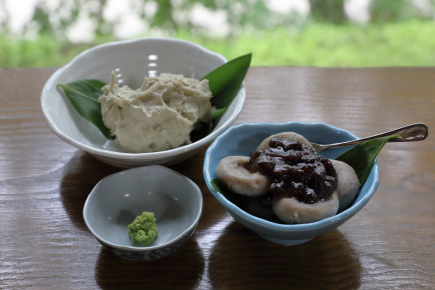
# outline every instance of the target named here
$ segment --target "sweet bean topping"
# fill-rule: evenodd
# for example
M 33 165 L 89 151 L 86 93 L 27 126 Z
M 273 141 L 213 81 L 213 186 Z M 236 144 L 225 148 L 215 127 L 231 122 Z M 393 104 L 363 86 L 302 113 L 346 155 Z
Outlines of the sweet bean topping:
M 278 137 L 274 137 L 269 142 L 269 148 L 262 150 L 256 150 L 251 153 L 248 167 L 251 172 L 260 172 L 270 178 L 271 182 L 268 195 L 264 201 L 264 206 L 269 205 L 268 201 L 270 201 L 273 196 L 282 195 L 289 197 L 296 197 L 300 202 L 313 203 L 326 199 L 337 187 L 337 174 L 330 160 L 318 154 L 315 150 L 302 143 Z

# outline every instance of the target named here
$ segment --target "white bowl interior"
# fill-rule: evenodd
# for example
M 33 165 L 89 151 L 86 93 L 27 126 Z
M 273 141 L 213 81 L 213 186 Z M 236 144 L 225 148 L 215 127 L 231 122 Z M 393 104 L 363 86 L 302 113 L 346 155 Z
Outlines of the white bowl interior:
M 195 226 L 199 219 L 202 209 L 202 195 L 197 185 L 187 178 L 169 169 L 159 166 L 147 166 L 120 172 L 102 179 L 93 189 L 86 202 L 84 210 L 84 219 L 89 229 L 100 241 L 118 248 L 128 248 L 132 246 L 129 238 L 127 226 L 138 216 L 145 211 L 154 213 L 158 230 L 158 238 L 149 246 L 135 244 L 132 248 L 136 250 L 143 248 L 157 248 L 177 240 Z
M 55 85 L 62 83 L 66 83 L 83 79 L 97 79 L 106 83 L 110 80 L 111 71 L 115 71 L 119 79 L 133 88 L 138 88 L 142 83 L 145 76 L 158 75 L 163 72 L 178 74 L 199 79 L 226 62 L 225 58 L 218 54 L 211 52 L 200 46 L 186 41 L 166 38 L 146 38 L 137 40 L 111 43 L 98 46 L 84 52 L 78 56 L 70 63 L 53 74 L 46 84 L 41 95 L 41 105 L 43 114 L 47 122 L 55 133 L 65 141 L 92 154 L 117 159 L 146 159 L 155 164 L 163 156 L 181 154 L 211 141 L 224 130 L 231 125 L 240 112 L 245 98 L 245 88 L 243 87 L 219 123 L 214 132 L 202 140 L 186 146 L 162 152 L 137 154 L 127 153 L 113 141 L 107 140 L 94 125 L 80 116 L 67 99 Z

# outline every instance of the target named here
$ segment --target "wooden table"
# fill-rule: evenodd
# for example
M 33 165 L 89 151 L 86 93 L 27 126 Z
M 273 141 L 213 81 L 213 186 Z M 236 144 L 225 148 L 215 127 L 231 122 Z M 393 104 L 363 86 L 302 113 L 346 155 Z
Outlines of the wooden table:
M 100 179 L 119 170 L 101 162 L 62 141 L 50 131 L 41 114 L 39 100 L 42 87 L 55 68 L 28 68 L 24 69 L 0 69 L 0 288 L 73 289 L 117 288 L 164 289 L 287 289 L 310 288 L 341 289 L 435 289 L 435 142 L 431 135 L 425 142 L 387 144 L 378 157 L 381 170 L 381 181 L 377 192 L 363 210 L 339 228 L 302 245 L 287 247 L 274 244 L 264 240 L 239 224 L 221 207 L 205 186 L 202 172 L 204 151 L 187 161 L 172 167 L 198 184 L 204 196 L 204 211 L 195 233 L 178 251 L 163 259 L 151 262 L 134 262 L 119 258 L 104 249 L 87 230 L 82 217 L 82 209 L 87 196 Z M 244 109 L 235 124 L 247 122 L 285 122 L 289 121 L 324 122 L 349 130 L 359 136 L 366 136 L 416 122 L 422 122 L 435 129 L 435 68 L 369 68 L 359 69 L 280 67 L 255 67 L 250 69 L 246 79 L 247 97 Z

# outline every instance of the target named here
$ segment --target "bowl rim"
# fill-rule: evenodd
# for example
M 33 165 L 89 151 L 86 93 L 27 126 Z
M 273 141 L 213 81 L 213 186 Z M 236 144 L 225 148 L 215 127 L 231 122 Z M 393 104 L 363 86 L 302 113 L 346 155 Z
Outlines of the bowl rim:
M 160 249 L 166 247 L 179 241 L 196 228 L 203 211 L 203 198 L 202 193 L 197 184 L 187 177 L 169 168 L 159 165 L 147 165 L 124 170 L 111 174 L 103 178 L 97 183 L 89 194 L 85 202 L 82 213 L 83 218 L 87 228 L 97 240 L 104 244 L 120 250 L 136 252 L 146 252 Z M 151 246 L 141 247 L 127 246 L 123 246 L 107 241 L 96 234 L 92 227 L 91 227 L 87 217 L 90 201 L 89 202 L 91 196 L 96 195 L 96 188 L 107 179 L 115 178 L 120 175 L 124 176 L 132 173 L 136 171 L 143 171 L 145 170 L 160 171 L 170 175 L 180 177 L 188 182 L 192 186 L 192 190 L 195 194 L 194 196 L 199 199 L 199 205 L 198 212 L 192 224 L 176 237 L 162 244 Z
M 244 123 L 232 127 L 216 138 L 206 151 L 204 160 L 203 173 L 206 184 L 208 188 L 213 195 L 221 204 L 224 208 L 228 208 L 240 217 L 253 223 L 259 226 L 268 228 L 272 230 L 291 232 L 306 232 L 320 229 L 341 222 L 343 222 L 354 215 L 365 206 L 374 194 L 379 184 L 380 178 L 378 161 L 376 159 L 372 169 L 375 177 L 373 182 L 367 189 L 367 194 L 347 209 L 333 216 L 316 222 L 300 224 L 278 224 L 252 215 L 246 212 L 230 201 L 222 194 L 217 191 L 210 182 L 212 179 L 208 169 L 210 164 L 211 154 L 219 142 L 221 138 L 223 138 L 232 131 L 249 127 L 265 126 L 270 127 L 277 127 L 295 125 L 328 127 L 326 128 L 336 130 L 341 133 L 350 134 L 354 139 L 358 139 L 358 137 L 352 133 L 344 129 L 333 126 L 323 122 L 308 123 L 306 122 L 288 122 L 286 123 Z
M 203 138 L 195 142 L 172 149 L 162 151 L 145 153 L 136 153 L 120 152 L 96 148 L 92 146 L 82 143 L 64 134 L 51 120 L 45 106 L 45 101 L 48 97 L 48 92 L 51 87 L 57 85 L 53 83 L 58 77 L 62 73 L 85 55 L 103 48 L 121 45 L 138 45 L 144 42 L 151 41 L 176 42 L 196 47 L 206 53 L 217 57 L 224 61 L 224 63 L 228 62 L 226 58 L 220 54 L 209 50 L 193 42 L 180 39 L 165 37 L 146 37 L 136 39 L 110 42 L 98 45 L 82 52 L 71 60 L 68 64 L 60 68 L 52 74 L 43 87 L 40 98 L 40 104 L 43 116 L 50 129 L 60 138 L 64 141 L 82 150 L 99 156 L 117 159 L 136 160 L 157 160 L 163 158 L 173 157 L 184 153 L 192 151 L 200 147 L 213 140 L 228 128 L 238 118 L 243 106 L 237 106 L 235 111 L 219 128 L 215 128 L 212 132 Z M 241 94 L 240 103 L 244 103 L 246 96 L 245 82 L 243 81 L 238 94 Z M 64 96 L 59 92 L 62 97 Z

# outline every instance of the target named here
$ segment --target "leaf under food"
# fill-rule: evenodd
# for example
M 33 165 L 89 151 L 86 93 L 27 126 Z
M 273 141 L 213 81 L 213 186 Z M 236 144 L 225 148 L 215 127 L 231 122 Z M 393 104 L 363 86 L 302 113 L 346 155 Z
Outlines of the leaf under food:
M 232 192 L 225 187 L 219 180 L 220 179 L 216 178 L 210 181 L 210 182 L 215 189 L 220 193 L 228 200 L 234 204 L 238 206 L 239 206 L 239 201 L 238 203 L 237 195 Z
M 207 132 L 203 126 L 201 132 L 196 132 L 192 131 L 191 135 L 194 136 L 195 141 L 203 138 L 209 134 L 217 125 L 220 120 L 227 110 L 229 106 L 237 95 L 241 87 L 243 81 L 249 68 L 252 57 L 252 52 L 234 59 L 222 65 L 201 79 L 209 79 L 209 87 L 212 94 L 211 102 L 212 106 L 216 109 L 212 114 L 210 118 L 210 125 Z M 194 142 L 192 138 L 191 136 L 192 142 Z
M 105 137 L 109 139 L 113 139 L 108 128 L 104 125 L 101 112 L 101 105 L 98 99 L 103 92 L 101 88 L 106 84 L 100 81 L 92 79 L 86 79 L 73 82 L 66 84 L 58 84 L 57 87 L 62 89 L 67 97 L 70 101 L 73 106 L 82 117 L 91 122 L 100 130 Z
M 220 109 L 228 107 L 236 96 L 240 89 L 243 81 L 249 68 L 252 56 L 252 53 L 250 53 L 236 58 L 224 64 L 208 74 L 201 79 L 208 79 L 210 90 L 212 94 L 211 103 L 216 109 Z
M 393 135 L 391 136 L 381 137 L 365 142 L 354 147 L 348 150 L 336 158 L 335 159 L 346 163 L 350 165 L 355 171 L 358 177 L 360 183 L 360 187 L 362 187 L 366 181 L 375 162 L 377 156 L 385 144 L 392 138 L 397 138 L 401 135 Z

